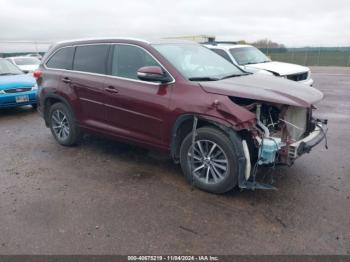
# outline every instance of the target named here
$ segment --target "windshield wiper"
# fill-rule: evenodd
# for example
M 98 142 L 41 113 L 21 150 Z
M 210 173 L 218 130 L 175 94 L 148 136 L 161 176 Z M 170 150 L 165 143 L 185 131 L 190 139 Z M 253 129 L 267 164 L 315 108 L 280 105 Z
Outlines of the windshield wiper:
M 216 81 L 220 80 L 220 78 L 212 77 L 192 77 L 188 79 L 191 81 Z
M 252 73 L 243 73 L 241 74 L 233 74 L 225 76 L 219 79 L 221 80 L 229 78 L 238 77 L 248 75 Z
M 239 64 L 242 66 L 246 65 L 257 64 L 271 62 L 270 60 L 264 60 L 266 61 L 255 62 L 257 61 L 253 62 L 248 62 L 243 64 Z

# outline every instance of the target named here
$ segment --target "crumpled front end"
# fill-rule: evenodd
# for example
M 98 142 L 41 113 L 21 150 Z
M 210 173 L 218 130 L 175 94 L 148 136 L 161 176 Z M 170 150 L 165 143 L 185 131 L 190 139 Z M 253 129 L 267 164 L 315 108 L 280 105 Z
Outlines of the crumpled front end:
M 233 128 L 241 136 L 244 155 L 242 162 L 245 167 L 244 174 L 239 176 L 239 188 L 254 188 L 271 189 L 270 185 L 255 184 L 255 175 L 259 166 L 274 166 L 278 164 L 292 165 L 296 159 L 305 153 L 309 153 L 313 147 L 326 139 L 327 127 L 327 121 L 313 118 L 312 113 L 315 104 L 322 100 L 323 96 L 322 92 L 312 87 L 300 84 L 294 81 L 287 81 L 283 79 L 254 74 L 243 77 L 231 78 L 220 81 L 202 82 L 201 86 L 207 93 L 226 96 L 233 102 L 233 107 L 219 98 L 215 108 L 220 112 L 232 117 Z
M 255 112 L 257 120 L 256 129 L 252 132 L 257 150 L 257 164 L 262 165 L 281 164 L 292 165 L 294 161 L 304 153 L 309 153 L 313 147 L 320 143 L 322 140 L 326 139 L 327 127 L 327 121 L 313 118 L 312 115 L 312 108 L 308 108 L 286 105 L 281 105 L 270 103 L 257 103 L 250 105 L 250 110 Z
M 242 139 L 242 145 L 245 157 L 245 168 L 244 177 L 241 177 L 239 185 L 242 188 L 257 189 L 255 188 L 266 189 L 272 189 L 272 186 L 255 182 L 255 178 L 257 167 L 262 166 L 286 165 L 291 166 L 297 158 L 306 153 L 310 152 L 312 148 L 319 144 L 321 141 L 326 140 L 327 126 L 327 120 L 315 119 L 312 115 L 313 106 L 309 107 L 303 107 L 291 105 L 279 104 L 271 102 L 264 102 L 247 99 L 231 97 L 231 100 L 235 103 L 255 114 L 256 118 L 256 123 Z M 327 141 L 325 141 L 326 145 L 327 148 Z

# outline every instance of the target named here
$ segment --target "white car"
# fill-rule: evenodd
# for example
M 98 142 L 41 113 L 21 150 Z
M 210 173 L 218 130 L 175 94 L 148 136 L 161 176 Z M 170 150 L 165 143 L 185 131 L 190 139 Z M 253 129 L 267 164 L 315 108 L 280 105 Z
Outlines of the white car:
M 304 66 L 288 63 L 272 61 L 263 53 L 258 49 L 250 45 L 246 45 L 236 44 L 233 42 L 211 42 L 209 43 L 204 43 L 204 47 L 205 46 L 213 51 L 223 57 L 230 62 L 238 66 L 247 72 L 263 74 L 271 74 L 311 86 L 315 83 L 311 77 L 310 69 Z
M 15 57 L 7 57 L 6 59 L 18 67 L 25 73 L 31 73 L 35 71 L 39 66 L 40 64 L 40 60 L 35 57 L 23 56 L 19 56 Z
M 34 57 L 40 60 L 42 60 L 42 55 L 41 55 L 38 53 L 33 53 L 25 55 L 28 57 Z

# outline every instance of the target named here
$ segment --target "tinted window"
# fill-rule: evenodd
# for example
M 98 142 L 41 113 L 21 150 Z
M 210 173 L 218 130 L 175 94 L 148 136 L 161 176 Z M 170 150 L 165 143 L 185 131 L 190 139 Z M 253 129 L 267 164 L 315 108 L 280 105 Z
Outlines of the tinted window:
M 138 69 L 145 66 L 159 66 L 159 64 L 155 61 L 153 57 L 144 50 L 138 47 L 129 45 L 115 45 L 112 58 L 112 75 L 122 77 L 134 79 L 138 79 L 137 74 Z
M 71 69 L 72 65 L 72 61 L 74 52 L 74 48 L 72 47 L 68 47 L 59 50 L 52 56 L 46 64 L 48 68 L 67 69 Z
M 106 63 L 107 54 L 109 46 L 107 45 L 88 45 L 84 46 L 80 46 L 76 47 L 73 66 L 73 70 L 87 72 L 102 74 L 106 74 L 106 67 L 107 61 Z
M 232 61 L 229 56 L 226 52 L 226 51 L 219 49 L 210 49 L 219 55 L 227 60 L 227 61 L 232 62 Z

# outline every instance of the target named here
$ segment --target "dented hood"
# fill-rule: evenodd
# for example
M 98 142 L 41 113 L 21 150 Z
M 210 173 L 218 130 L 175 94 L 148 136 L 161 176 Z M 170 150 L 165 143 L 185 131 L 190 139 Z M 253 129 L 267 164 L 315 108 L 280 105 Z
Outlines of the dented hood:
M 245 75 L 217 81 L 199 82 L 201 86 L 206 92 L 230 96 L 245 98 L 288 105 L 304 107 L 308 107 L 323 99 L 323 94 L 315 88 L 308 86 L 289 80 L 272 76 L 256 74 L 252 74 L 250 75 Z
M 245 66 L 247 69 L 252 68 L 266 70 L 270 72 L 273 72 L 279 75 L 284 76 L 282 75 L 287 75 L 305 72 L 308 72 L 309 70 L 308 68 L 300 65 L 293 64 L 281 62 L 273 61 L 269 62 L 256 64 L 250 64 Z

